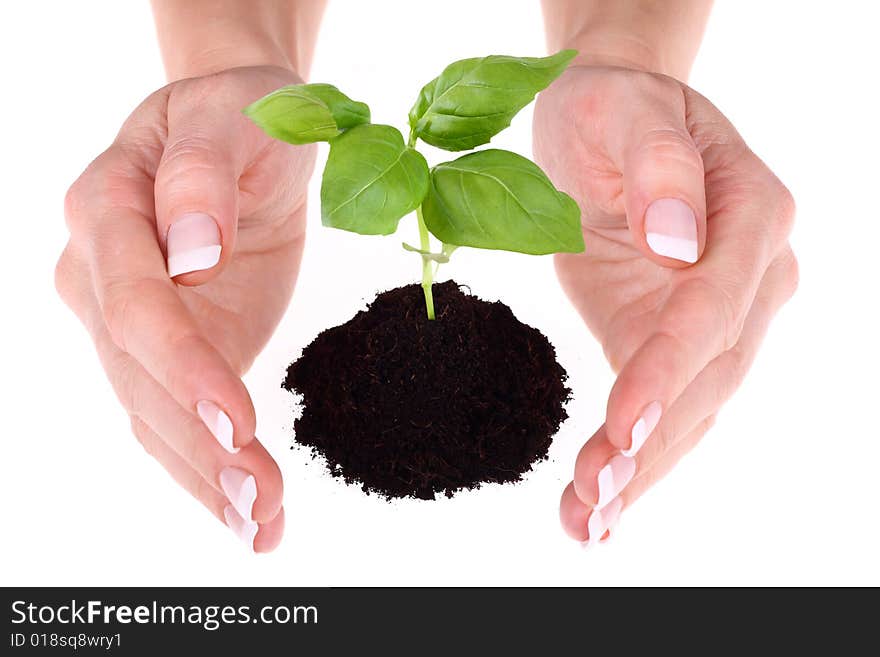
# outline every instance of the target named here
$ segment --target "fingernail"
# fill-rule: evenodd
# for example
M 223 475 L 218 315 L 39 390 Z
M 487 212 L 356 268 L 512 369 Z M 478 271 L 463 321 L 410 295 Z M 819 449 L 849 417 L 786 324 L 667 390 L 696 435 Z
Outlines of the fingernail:
M 236 510 L 231 504 L 224 507 L 224 516 L 227 526 L 253 551 L 254 540 L 259 528 L 258 524 L 252 521 L 245 520 Z
M 212 217 L 203 213 L 191 213 L 182 216 L 173 223 L 167 232 L 167 266 L 169 278 L 182 274 L 211 268 L 219 262 L 221 251 L 221 236 L 218 226 Z
M 588 537 L 584 547 L 592 546 L 597 544 L 602 541 L 606 533 L 611 531 L 617 523 L 624 503 L 620 497 L 615 497 L 607 506 L 602 509 L 594 508 L 588 520 Z
M 215 438 L 226 451 L 233 454 L 239 451 L 233 444 L 233 426 L 228 415 L 212 402 L 204 400 L 198 402 L 196 408 L 198 414 L 209 430 Z
M 659 402 L 655 401 L 647 405 L 644 409 L 641 416 L 632 427 L 631 434 L 631 444 L 629 449 L 621 450 L 622 455 L 630 457 L 634 456 L 641 448 L 651 433 L 656 428 L 661 416 L 661 406 Z
M 601 510 L 609 504 L 625 487 L 632 479 L 636 470 L 636 463 L 633 458 L 620 454 L 611 458 L 597 475 L 599 492 L 598 499 L 595 509 Z
M 253 475 L 245 470 L 232 466 L 222 469 L 219 476 L 221 487 L 230 503 L 242 518 L 253 523 L 253 506 L 257 496 L 256 482 Z
M 659 255 L 691 263 L 696 262 L 698 257 L 697 227 L 695 215 L 690 206 L 679 199 L 671 198 L 657 199 L 649 205 L 645 217 L 645 227 L 647 243 L 652 250 Z

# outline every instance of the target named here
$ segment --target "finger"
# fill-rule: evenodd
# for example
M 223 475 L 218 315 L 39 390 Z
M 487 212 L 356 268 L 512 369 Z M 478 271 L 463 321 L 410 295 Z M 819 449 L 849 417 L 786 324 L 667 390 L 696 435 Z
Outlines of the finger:
M 577 496 L 572 482 L 564 490 L 560 503 L 560 518 L 563 528 L 570 537 L 587 545 L 593 545 L 608 539 L 612 530 L 619 518 L 623 503 L 621 498 L 617 497 L 613 500 L 603 509 L 597 509 L 584 504 Z
M 256 420 L 252 403 L 244 385 L 220 353 L 204 337 L 181 300 L 176 286 L 167 276 L 163 257 L 156 240 L 155 222 L 152 215 L 152 181 L 127 163 L 116 148 L 101 156 L 102 163 L 92 168 L 76 185 L 78 196 L 89 198 L 71 215 L 72 238 L 85 252 L 103 319 L 115 344 L 136 359 L 171 395 L 183 408 L 201 418 L 222 445 L 231 451 L 247 445 L 253 438 Z
M 199 501 L 219 520 L 225 524 L 244 542 L 255 552 L 267 552 L 277 547 L 283 534 L 284 524 L 283 508 L 269 523 L 259 524 L 242 519 L 224 495 L 220 493 L 203 477 L 184 460 L 139 418 L 133 417 L 131 423 L 133 432 L 148 454 L 155 458 L 177 483 Z
M 736 345 L 716 358 L 700 373 L 675 402 L 664 416 L 638 453 L 638 471 L 642 472 L 664 457 L 682 437 L 689 434 L 707 417 L 716 413 L 732 396 L 741 384 L 753 363 L 772 320 L 783 304 L 789 300 L 796 290 L 798 279 L 797 261 L 789 247 L 768 268 L 743 327 L 739 340 Z
M 610 151 L 622 171 L 624 204 L 629 229 L 634 245 L 653 261 L 668 267 L 684 267 L 697 261 L 706 242 L 706 200 L 703 163 L 701 155 L 688 130 L 686 119 L 687 108 L 681 85 L 672 79 L 633 73 L 640 94 L 638 103 L 630 103 L 614 113 L 609 131 Z
M 663 413 L 710 361 L 733 346 L 738 340 L 747 314 L 767 267 L 785 246 L 785 236 L 794 211 L 788 194 L 777 186 L 778 181 L 756 158 L 736 176 L 754 192 L 710 217 L 711 234 L 709 245 L 698 268 L 676 272 L 671 294 L 654 314 L 647 313 L 641 320 L 651 322 L 656 328 L 623 366 L 609 397 L 606 420 L 609 439 L 623 450 L 635 454 L 658 423 Z M 742 235 L 754 235 L 755 239 L 743 239 Z M 766 227 L 771 224 L 776 227 L 773 232 Z
M 185 285 L 197 285 L 206 282 L 218 274 L 234 250 L 239 210 L 238 181 L 246 165 L 250 147 L 246 135 L 250 134 L 245 117 L 222 102 L 199 97 L 203 91 L 198 82 L 179 86 L 168 98 L 168 135 L 156 174 L 155 189 L 155 203 L 158 234 L 166 253 L 168 276 Z
M 620 517 L 622 510 L 627 507 L 664 475 L 669 472 L 678 460 L 698 442 L 710 427 L 712 420 L 707 419 L 665 456 L 660 469 L 651 468 L 642 476 L 636 476 L 624 490 L 601 509 L 584 503 L 574 491 L 574 482 L 570 483 L 564 491 L 560 503 L 560 518 L 563 528 L 569 536 L 589 546 L 609 539 Z
M 797 284 L 797 263 L 789 248 L 769 268 L 747 319 L 739 343 L 712 361 L 683 393 L 664 416 L 636 456 L 624 456 L 608 439 L 604 425 L 581 449 L 575 464 L 574 489 L 579 499 L 588 506 L 604 507 L 626 487 L 631 480 L 658 460 L 684 436 L 689 434 L 707 417 L 715 414 L 738 388 L 754 359 L 772 318 L 793 293 Z
M 715 416 L 712 415 L 699 422 L 690 432 L 682 437 L 664 453 L 660 458 L 638 474 L 621 493 L 618 499 L 622 499 L 622 508 L 627 508 L 653 486 L 663 478 L 699 443 L 715 422 Z
M 117 348 L 103 324 L 93 321 L 87 323 L 95 328 L 92 335 L 103 366 L 122 404 L 130 414 L 146 425 L 180 456 L 182 460 L 234 504 L 241 517 L 261 523 L 270 523 L 281 510 L 283 499 L 283 479 L 277 464 L 261 443 L 255 439 L 233 454 L 221 447 L 202 421 L 186 411 L 129 355 Z M 96 307 L 91 314 L 99 314 Z

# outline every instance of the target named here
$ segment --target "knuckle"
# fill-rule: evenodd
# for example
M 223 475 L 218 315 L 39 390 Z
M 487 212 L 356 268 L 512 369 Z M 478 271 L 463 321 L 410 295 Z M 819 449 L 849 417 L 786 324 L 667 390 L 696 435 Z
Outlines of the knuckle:
M 645 132 L 640 139 L 639 148 L 644 151 L 647 157 L 665 161 L 672 159 L 696 161 L 701 162 L 700 155 L 688 133 L 681 129 L 677 129 L 673 127 L 658 127 Z
M 67 190 L 64 199 L 64 215 L 68 228 L 72 235 L 87 233 L 93 222 L 94 215 L 100 215 L 99 209 L 113 201 L 109 191 L 116 187 L 111 181 L 119 178 L 125 171 L 125 160 L 121 156 L 120 148 L 114 144 L 93 160 Z
M 798 260 L 791 249 L 787 248 L 782 257 L 781 265 L 783 268 L 783 278 L 785 289 L 784 291 L 786 300 L 790 299 L 798 289 L 800 280 L 800 272 Z
M 72 303 L 73 291 L 71 283 L 71 276 L 73 275 L 72 258 L 70 252 L 70 244 L 68 244 L 63 251 L 55 266 L 54 273 L 54 283 L 57 294 L 68 307 L 72 307 Z
M 156 184 L 161 187 L 173 183 L 174 179 L 184 173 L 188 176 L 194 171 L 215 169 L 221 162 L 217 152 L 217 147 L 213 140 L 207 136 L 194 133 L 179 138 L 165 148 L 158 170 Z
M 777 184 L 779 188 L 776 194 L 776 210 L 774 218 L 778 225 L 784 237 L 787 237 L 793 227 L 796 214 L 796 202 L 790 190 L 781 182 L 777 180 Z
M 64 198 L 64 214 L 69 230 L 72 232 L 78 228 L 78 219 L 82 216 L 81 209 L 83 205 L 83 187 L 84 185 L 82 175 L 68 188 Z

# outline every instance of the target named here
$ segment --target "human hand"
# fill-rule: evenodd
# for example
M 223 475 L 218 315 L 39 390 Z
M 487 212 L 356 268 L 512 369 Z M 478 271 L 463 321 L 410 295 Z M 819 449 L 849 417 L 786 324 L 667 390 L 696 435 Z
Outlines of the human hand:
M 594 544 L 606 537 L 621 512 L 667 472 L 704 436 L 720 407 L 740 385 L 773 316 L 792 295 L 797 285 L 797 263 L 787 240 L 794 217 L 793 199 L 785 187 L 746 145 L 726 118 L 702 96 L 671 77 L 621 68 L 581 65 L 570 68 L 537 102 L 534 121 L 535 156 L 557 185 L 581 204 L 586 246 L 585 253 L 557 255 L 555 263 L 561 284 L 602 347 L 617 377 L 609 397 L 605 423 L 579 451 L 572 481 L 563 492 L 560 509 L 562 525 L 571 537 Z
M 254 436 L 256 419 L 251 399 L 240 378 L 270 337 L 290 300 L 299 266 L 304 240 L 306 187 L 315 160 L 314 146 L 293 147 L 271 140 L 241 114 L 242 108 L 281 85 L 301 82 L 291 71 L 273 67 L 250 67 L 174 82 L 151 95 L 128 118 L 113 144 L 92 163 L 68 191 L 64 206 L 71 237 L 55 269 L 58 293 L 90 331 L 102 363 L 143 447 L 187 490 L 258 553 L 276 548 L 283 532 L 282 479 L 278 465 Z

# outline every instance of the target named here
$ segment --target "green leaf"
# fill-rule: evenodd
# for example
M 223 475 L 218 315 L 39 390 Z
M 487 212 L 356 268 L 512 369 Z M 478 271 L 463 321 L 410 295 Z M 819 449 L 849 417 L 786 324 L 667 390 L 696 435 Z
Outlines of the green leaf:
M 476 152 L 437 166 L 432 170 L 429 191 L 422 204 L 423 216 L 429 231 L 445 243 L 489 249 L 497 249 L 538 255 L 559 252 L 580 252 L 584 250 L 579 207 L 572 198 L 556 189 L 541 169 L 528 159 L 508 151 L 491 149 Z
M 329 140 L 344 130 L 370 122 L 370 111 L 367 105 L 351 99 L 330 84 L 303 84 L 281 87 L 245 108 L 243 112 L 271 137 L 293 144 L 303 144 Z
M 323 102 L 328 107 L 339 130 L 346 130 L 358 125 L 370 123 L 371 118 L 369 107 L 364 103 L 354 101 L 341 92 L 333 85 L 322 83 L 314 83 L 301 86 L 314 96 Z
M 368 124 L 352 128 L 330 142 L 330 151 L 323 175 L 321 193 L 322 219 L 323 225 L 365 234 L 391 234 L 396 230 L 399 220 L 420 205 L 427 191 L 429 178 L 429 167 L 421 154 L 405 145 L 401 133 L 391 126 Z
M 495 55 L 458 61 L 450 65 L 436 78 L 422 88 L 418 99 L 409 114 L 409 123 L 415 134 L 427 143 L 451 151 L 466 150 L 489 142 L 492 137 L 508 126 L 517 112 L 530 103 L 538 92 L 545 88 L 563 72 L 577 51 L 563 50 L 551 56 L 542 58 L 527 58 Z

